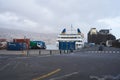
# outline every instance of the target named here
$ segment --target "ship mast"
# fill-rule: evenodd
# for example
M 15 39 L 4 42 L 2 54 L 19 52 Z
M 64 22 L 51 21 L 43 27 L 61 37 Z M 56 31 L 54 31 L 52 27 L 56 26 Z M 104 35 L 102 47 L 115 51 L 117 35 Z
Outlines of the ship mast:
M 71 35 L 73 31 L 73 27 L 71 23 Z

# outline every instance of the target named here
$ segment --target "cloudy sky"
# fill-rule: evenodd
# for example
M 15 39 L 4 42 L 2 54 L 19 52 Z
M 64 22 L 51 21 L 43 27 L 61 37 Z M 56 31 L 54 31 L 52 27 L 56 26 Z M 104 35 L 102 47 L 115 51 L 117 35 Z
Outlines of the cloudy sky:
M 86 35 L 90 29 L 90 28 L 94 27 L 98 29 L 98 30 L 103 29 L 112 29 L 111 32 L 113 34 L 118 38 L 120 38 L 120 0 L 0 0 L 0 27 L 8 28 L 12 29 L 16 29 L 28 31 L 43 33 L 60 33 L 60 32 L 64 27 L 69 28 L 70 28 L 71 24 L 72 24 L 74 28 L 80 28 L 82 32 Z

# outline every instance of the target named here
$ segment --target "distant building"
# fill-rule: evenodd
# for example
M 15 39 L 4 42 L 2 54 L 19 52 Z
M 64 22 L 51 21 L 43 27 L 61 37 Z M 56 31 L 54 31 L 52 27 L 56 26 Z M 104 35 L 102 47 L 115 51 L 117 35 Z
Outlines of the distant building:
M 96 44 L 97 43 L 96 39 L 98 34 L 98 30 L 97 32 L 96 28 L 91 28 L 91 29 L 88 34 L 88 43 L 95 43 Z
M 90 43 L 101 44 L 106 45 L 106 41 L 111 40 L 116 40 L 116 37 L 114 35 L 110 34 L 110 33 L 109 29 L 101 29 L 99 32 L 95 29 L 97 28 L 91 28 L 91 29 L 88 33 L 88 43 Z
M 120 39 L 116 39 L 118 40 L 113 40 L 112 43 L 112 47 L 115 47 L 120 48 Z

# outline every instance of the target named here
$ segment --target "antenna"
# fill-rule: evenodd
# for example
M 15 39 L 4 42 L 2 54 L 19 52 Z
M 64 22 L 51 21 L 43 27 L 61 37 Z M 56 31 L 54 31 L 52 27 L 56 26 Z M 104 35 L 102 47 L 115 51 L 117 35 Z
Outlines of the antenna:
M 71 35 L 73 31 L 73 27 L 71 23 Z

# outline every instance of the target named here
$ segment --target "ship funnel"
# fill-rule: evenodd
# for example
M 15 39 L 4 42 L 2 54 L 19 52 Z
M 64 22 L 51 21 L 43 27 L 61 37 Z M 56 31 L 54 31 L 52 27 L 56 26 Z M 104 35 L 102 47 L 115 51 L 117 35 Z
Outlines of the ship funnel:
M 66 32 L 66 28 L 64 28 L 62 32 L 62 34 L 65 34 Z
M 81 32 L 79 28 L 77 30 L 79 35 Z

